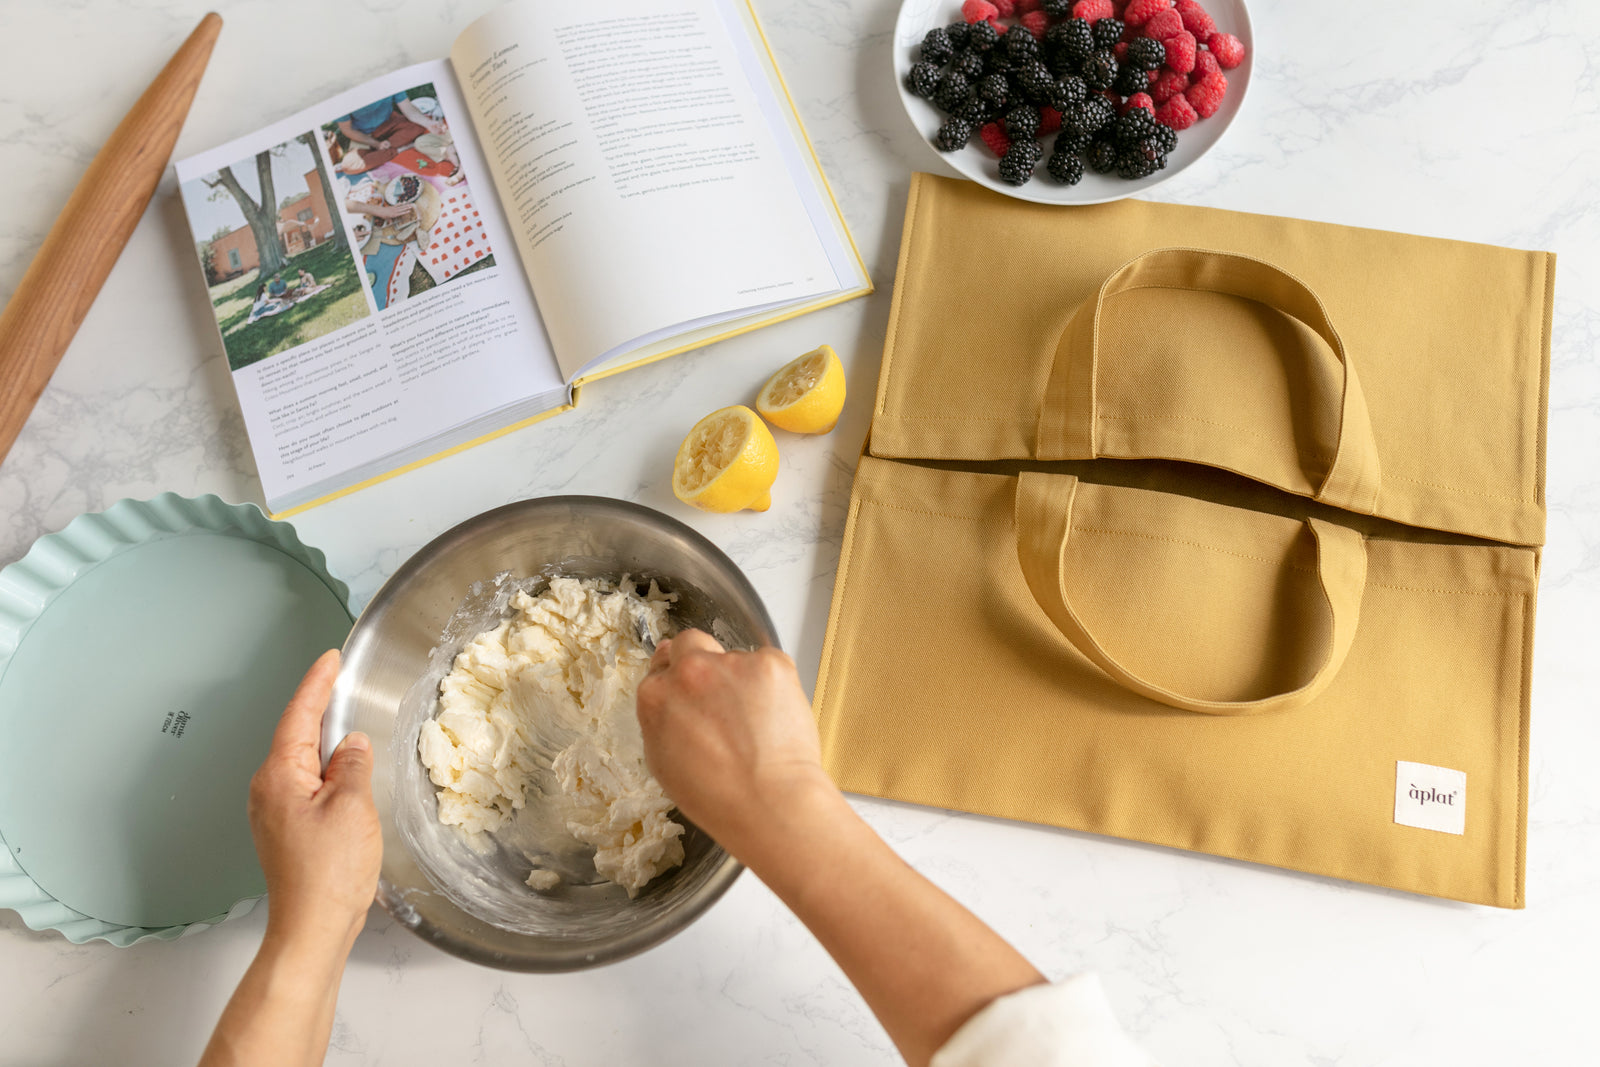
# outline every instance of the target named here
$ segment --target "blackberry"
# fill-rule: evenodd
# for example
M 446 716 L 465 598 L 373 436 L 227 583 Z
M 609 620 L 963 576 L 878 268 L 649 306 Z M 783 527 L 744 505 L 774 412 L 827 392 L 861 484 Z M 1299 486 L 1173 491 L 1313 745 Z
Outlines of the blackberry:
M 958 50 L 965 48 L 968 42 L 969 28 L 968 24 L 963 21 L 956 21 L 945 27 L 945 32 L 953 47 Z
M 1101 90 L 1112 88 L 1118 72 L 1118 65 L 1112 53 L 1106 50 L 1098 50 L 1090 53 L 1081 63 L 1081 75 L 1090 89 Z
M 1075 75 L 1068 75 L 1063 77 L 1056 83 L 1049 102 L 1051 106 L 1064 113 L 1069 109 L 1084 102 L 1088 96 L 1087 87 L 1083 80 Z
M 1046 44 L 1072 65 L 1081 64 L 1094 49 L 1095 45 L 1093 34 L 1089 23 L 1081 18 L 1073 18 L 1052 27 L 1046 34 Z
M 1057 145 L 1047 163 L 1047 171 L 1055 180 L 1069 186 L 1077 184 L 1082 178 L 1084 171 L 1084 163 L 1077 153 L 1072 151 L 1063 151 L 1058 138 Z
M 941 65 L 948 63 L 954 54 L 955 47 L 943 27 L 937 27 L 928 31 L 921 44 L 920 55 L 922 60 Z
M 984 60 L 980 54 L 970 51 L 962 51 L 956 55 L 951 65 L 951 70 L 960 73 L 970 81 L 975 83 L 984 76 L 985 70 Z
M 1062 54 L 1059 50 L 1047 45 L 1043 54 L 1044 61 L 1053 74 L 1059 76 L 1076 75 L 1078 71 L 1078 64 Z
M 912 65 L 907 77 L 907 86 L 915 95 L 931 99 L 939 87 L 941 76 L 940 69 L 934 63 L 921 61 Z
M 985 68 L 988 72 L 1007 74 L 1013 70 L 1014 64 L 1003 48 L 995 47 L 984 53 Z
M 1115 139 L 1120 146 L 1132 146 L 1154 135 L 1157 125 L 1151 113 L 1143 108 L 1132 108 L 1115 120 L 1112 130 Z
M 1004 125 L 1007 136 L 1012 140 L 1032 139 L 1037 136 L 1041 121 L 1039 109 L 1030 105 L 1016 105 L 1004 114 Z
M 1014 62 L 1031 58 L 1039 58 L 1040 52 L 1038 42 L 1031 32 L 1019 26 L 1014 26 L 1004 35 L 1003 42 L 1008 53 Z
M 961 118 L 953 116 L 946 119 L 937 132 L 933 140 L 934 147 L 941 152 L 949 152 L 961 149 L 970 141 L 975 128 L 973 124 Z
M 972 93 L 971 84 L 964 75 L 952 71 L 943 75 L 932 98 L 934 103 L 946 112 L 954 112 Z
M 990 104 L 979 96 L 975 94 L 966 99 L 951 115 L 969 122 L 975 127 L 980 126 L 990 118 L 994 113 Z
M 1129 65 L 1124 64 L 1120 68 L 1112 85 L 1113 90 L 1122 96 L 1127 97 L 1142 92 L 1148 92 L 1149 86 L 1148 76 L 1145 71 Z
M 1125 29 L 1123 21 L 1113 17 L 1107 17 L 1096 21 L 1093 25 L 1093 39 L 1096 46 L 1103 49 L 1110 49 L 1120 40 Z
M 1029 100 L 1036 103 L 1047 103 L 1056 88 L 1055 80 L 1045 65 L 1036 59 L 1025 61 L 1017 72 L 1016 80 Z
M 997 108 L 1004 107 L 1010 97 L 1010 86 L 1006 77 L 1002 74 L 990 74 L 983 77 L 977 84 L 978 95 L 987 102 Z
M 1144 71 L 1158 70 L 1166 61 L 1166 50 L 1162 42 L 1149 38 L 1140 37 L 1129 43 L 1123 65 L 1135 67 Z
M 1070 112 L 1064 113 L 1064 126 L 1078 134 L 1092 135 L 1100 131 L 1115 117 L 1113 109 L 1108 101 L 1099 96 L 1091 96 L 1087 101 L 1072 108 Z
M 1042 156 L 1042 150 L 1038 142 L 1031 139 L 1026 139 L 1013 142 L 1000 163 L 999 172 L 1001 179 L 1009 184 L 1019 186 L 1029 181 Z
M 1054 19 L 1063 19 L 1069 16 L 1073 0 L 1043 0 L 1042 8 L 1047 15 Z
M 1118 160 L 1118 153 L 1116 147 L 1112 142 L 1105 140 L 1096 140 L 1091 145 L 1085 157 L 1089 167 L 1098 173 L 1109 173 L 1116 168 Z
M 1155 147 L 1159 154 L 1164 155 L 1170 154 L 1176 147 L 1178 138 L 1175 130 L 1158 123 L 1154 133 L 1145 140 Z
M 998 43 L 999 35 L 991 23 L 984 21 L 970 24 L 967 33 L 967 47 L 972 50 L 980 52 L 988 52 Z
M 1115 172 L 1118 177 L 1127 180 L 1135 180 L 1149 176 L 1164 165 L 1164 160 L 1149 153 L 1136 148 L 1131 150 L 1120 152 L 1116 155 Z
M 1084 153 L 1093 142 L 1092 135 L 1079 133 L 1063 128 L 1058 134 L 1054 143 L 1054 153 Z

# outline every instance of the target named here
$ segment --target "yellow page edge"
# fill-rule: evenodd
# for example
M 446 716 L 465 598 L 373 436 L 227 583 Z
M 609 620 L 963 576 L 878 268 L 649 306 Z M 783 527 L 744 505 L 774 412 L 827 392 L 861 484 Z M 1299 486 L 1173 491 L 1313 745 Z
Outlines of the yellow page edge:
M 491 431 L 469 440 L 309 501 L 278 512 L 269 512 L 269 517 L 275 520 L 282 520 L 302 513 L 310 509 L 403 474 L 542 421 L 576 407 L 580 383 L 574 383 L 571 402 L 551 408 L 530 417 Z

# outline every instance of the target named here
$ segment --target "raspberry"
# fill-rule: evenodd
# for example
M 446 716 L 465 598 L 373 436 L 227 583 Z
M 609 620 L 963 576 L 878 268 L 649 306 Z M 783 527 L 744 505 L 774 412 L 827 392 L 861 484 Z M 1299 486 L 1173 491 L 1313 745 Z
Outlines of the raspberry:
M 1049 21 L 1048 16 L 1038 9 L 1022 15 L 1019 21 L 1021 26 L 1028 30 L 1036 40 L 1042 40 L 1047 30 Z
M 964 21 L 969 24 L 996 19 L 999 10 L 987 0 L 964 0 L 961 10 Z
M 1215 55 L 1206 50 L 1198 50 L 1192 80 L 1199 81 L 1211 76 L 1220 75 L 1221 71 L 1220 65 Z
M 1111 0 L 1078 0 L 1072 6 L 1072 17 L 1081 18 L 1091 23 L 1103 18 L 1114 17 L 1114 10 Z
M 1060 130 L 1062 123 L 1062 115 L 1060 111 L 1053 107 L 1047 105 L 1040 107 L 1040 123 L 1038 135 L 1042 137 L 1055 133 Z
M 1113 55 L 1120 65 L 1125 60 L 1128 49 L 1128 42 L 1123 42 L 1119 41 L 1112 46 L 1111 50 Z
M 1014 9 L 1019 16 L 1041 10 L 1042 5 L 1042 0 L 1014 0 Z
M 1150 90 L 1150 95 L 1157 104 L 1164 103 L 1173 97 L 1181 94 L 1188 87 L 1190 78 L 1187 74 L 1170 70 L 1161 72 Z
M 1167 10 L 1172 6 L 1172 0 L 1131 0 L 1124 12 L 1122 18 L 1129 28 L 1141 26 L 1157 13 Z
M 1198 118 L 1197 112 L 1182 93 L 1174 95 L 1155 111 L 1155 117 L 1157 122 L 1174 130 L 1182 130 L 1191 127 Z
M 1207 40 L 1208 47 L 1216 58 L 1220 67 L 1225 70 L 1237 67 L 1244 60 L 1245 52 L 1242 42 L 1235 35 L 1223 33 L 1214 33 Z
M 1155 110 L 1154 101 L 1148 93 L 1136 93 L 1127 99 L 1124 112 L 1138 108 L 1142 108 L 1154 114 Z
M 1012 18 L 1015 14 L 1015 4 L 1014 0 L 988 0 L 997 10 L 999 17 L 1004 18 Z
M 1175 7 L 1181 18 L 1185 29 L 1195 36 L 1196 40 L 1206 40 L 1217 30 L 1211 17 L 1196 0 L 1177 0 Z
M 1186 74 L 1194 69 L 1198 49 L 1195 37 L 1187 31 L 1182 31 L 1162 41 L 1165 48 L 1165 64 L 1169 70 Z
M 1145 36 L 1163 41 L 1169 37 L 1183 31 L 1182 20 L 1175 10 L 1167 9 L 1153 16 L 1144 24 L 1143 31 Z
M 1000 122 L 990 122 L 980 127 L 979 134 L 985 145 L 998 157 L 1003 157 L 1009 149 L 1011 142 Z
M 1200 118 L 1208 118 L 1218 110 L 1224 97 L 1227 85 L 1226 78 L 1219 73 L 1191 85 L 1183 94 Z

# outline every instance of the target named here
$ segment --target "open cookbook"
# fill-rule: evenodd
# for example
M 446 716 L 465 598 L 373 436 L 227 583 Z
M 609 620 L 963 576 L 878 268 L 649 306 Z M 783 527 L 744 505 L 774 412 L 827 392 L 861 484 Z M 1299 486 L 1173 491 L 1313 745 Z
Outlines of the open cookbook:
M 582 383 L 870 292 L 872 287 L 747 0 L 615 0 L 599 10 L 520 0 L 478 19 L 456 39 L 450 57 L 383 76 L 246 137 L 177 163 L 177 177 L 270 512 L 282 516 L 573 406 Z

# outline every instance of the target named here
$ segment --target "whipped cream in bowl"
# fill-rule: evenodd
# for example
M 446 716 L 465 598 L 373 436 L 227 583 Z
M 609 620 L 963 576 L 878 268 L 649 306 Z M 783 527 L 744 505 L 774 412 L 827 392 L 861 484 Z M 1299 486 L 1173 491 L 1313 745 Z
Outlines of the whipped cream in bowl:
M 511 600 L 511 617 L 474 638 L 459 654 L 441 684 L 438 714 L 421 725 L 417 751 L 437 791 L 439 821 L 472 836 L 473 848 L 487 849 L 481 835 L 500 835 L 529 861 L 528 887 L 550 892 L 570 876 L 592 883 L 587 875 L 621 886 L 633 897 L 658 875 L 682 864 L 684 824 L 672 818 L 674 805 L 647 768 L 634 697 L 651 659 L 640 633 L 659 640 L 667 636 L 670 604 L 677 598 L 651 581 L 641 596 L 626 575 L 619 583 L 554 576 L 537 595 L 519 590 Z
M 687 627 L 701 628 L 732 649 L 776 643 L 771 621 L 748 579 L 714 545 L 678 521 L 640 505 L 594 497 L 553 497 L 520 502 L 476 517 L 440 536 L 400 567 L 368 605 L 351 634 L 324 725 L 324 755 L 353 728 L 368 732 L 376 750 L 374 793 L 384 825 L 384 862 L 378 899 L 396 920 L 450 952 L 489 965 L 528 971 L 571 970 L 610 962 L 649 948 L 693 921 L 731 885 L 741 866 L 674 807 L 648 770 L 635 714 L 634 693 L 648 670 L 647 646 Z

